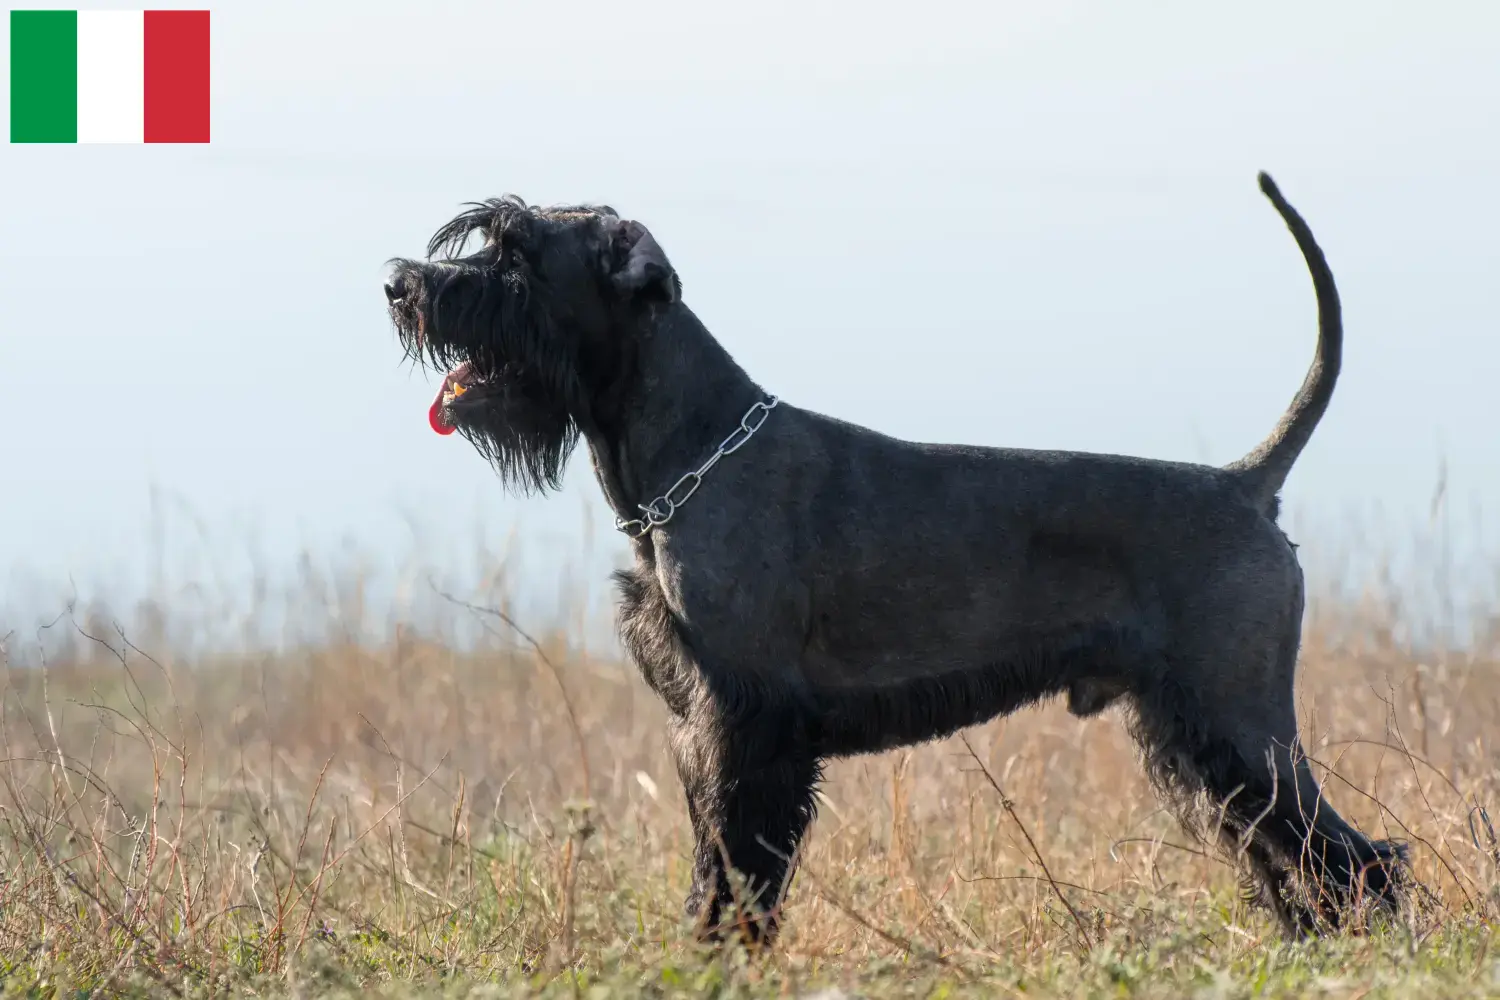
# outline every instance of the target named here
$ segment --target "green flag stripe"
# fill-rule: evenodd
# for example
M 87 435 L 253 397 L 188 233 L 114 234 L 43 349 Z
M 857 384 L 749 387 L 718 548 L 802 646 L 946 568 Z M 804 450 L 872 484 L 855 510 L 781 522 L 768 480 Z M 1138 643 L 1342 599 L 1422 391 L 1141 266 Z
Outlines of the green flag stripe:
M 69 143 L 77 141 L 77 11 L 13 10 L 10 17 L 11 92 L 10 141 L 16 143 L 35 142 Z

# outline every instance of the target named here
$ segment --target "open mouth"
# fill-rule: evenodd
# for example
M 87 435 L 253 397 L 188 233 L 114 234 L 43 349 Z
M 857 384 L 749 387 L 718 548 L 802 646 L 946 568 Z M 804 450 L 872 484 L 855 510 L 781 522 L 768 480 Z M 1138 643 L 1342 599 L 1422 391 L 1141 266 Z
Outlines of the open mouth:
M 466 361 L 447 373 L 429 410 L 429 423 L 434 431 L 442 435 L 452 434 L 456 430 L 456 426 L 451 420 L 449 409 L 454 402 L 483 381 L 473 371 L 471 362 Z

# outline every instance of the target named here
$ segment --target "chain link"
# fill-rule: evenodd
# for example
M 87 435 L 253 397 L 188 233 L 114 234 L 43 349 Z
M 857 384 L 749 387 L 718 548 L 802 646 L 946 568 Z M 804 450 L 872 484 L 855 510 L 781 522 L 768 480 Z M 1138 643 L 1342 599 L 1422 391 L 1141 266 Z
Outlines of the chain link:
M 646 504 L 637 504 L 646 517 L 628 521 L 616 516 L 615 527 L 632 539 L 641 538 L 653 529 L 667 523 L 697 490 L 702 483 L 704 477 L 723 457 L 736 451 L 753 437 L 780 401 L 773 395 L 766 401 L 757 402 L 743 415 L 739 425 L 718 447 L 713 455 L 699 468 L 684 475 L 663 494 Z

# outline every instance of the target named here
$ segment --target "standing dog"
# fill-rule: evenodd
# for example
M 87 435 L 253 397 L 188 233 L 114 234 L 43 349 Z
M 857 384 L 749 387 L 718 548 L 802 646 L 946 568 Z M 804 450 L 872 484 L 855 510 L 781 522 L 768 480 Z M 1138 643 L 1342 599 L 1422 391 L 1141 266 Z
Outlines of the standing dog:
M 1340 363 L 1342 321 L 1334 279 L 1308 227 L 1265 173 L 1259 185 L 1289 227 L 1311 272 L 1320 318 L 1316 360 L 1283 419 L 1261 446 L 1226 468 L 1108 455 L 907 442 L 767 397 L 682 301 L 680 278 L 647 228 L 603 205 L 537 209 L 512 196 L 473 205 L 435 233 L 424 260 L 396 259 L 385 293 L 404 350 L 448 372 L 429 415 L 435 430 L 460 432 L 493 464 L 505 484 L 526 491 L 556 488 L 574 444 L 586 441 L 599 485 L 634 547 L 634 569 L 618 574 L 622 642 L 670 713 L 670 740 L 697 842 L 687 912 L 713 937 L 734 908 L 749 940 L 769 938 L 801 838 L 812 819 L 822 761 L 932 740 L 1063 692 L 1079 717 L 1122 700 L 1154 784 L 1190 824 L 1206 799 L 1223 842 L 1241 850 L 1256 892 L 1292 934 L 1338 925 L 1359 898 L 1394 906 L 1405 848 L 1361 835 L 1324 799 L 1300 747 L 1293 692 L 1305 590 L 1294 548 L 1277 524 L 1279 490 L 1330 401 Z

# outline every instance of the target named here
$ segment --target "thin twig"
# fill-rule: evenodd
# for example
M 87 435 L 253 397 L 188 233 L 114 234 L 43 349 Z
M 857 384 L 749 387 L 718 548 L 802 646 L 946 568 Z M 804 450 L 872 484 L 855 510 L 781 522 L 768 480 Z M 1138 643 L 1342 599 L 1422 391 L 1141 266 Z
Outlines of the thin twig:
M 948 967 L 953 967 L 953 963 L 946 956 L 926 948 L 909 939 L 901 937 L 878 927 L 852 907 L 824 888 L 821 882 L 806 865 L 800 865 L 801 874 L 811 883 L 816 895 L 883 940 L 907 954 L 915 955 Z M 769 852 L 775 855 L 789 866 L 794 862 L 792 857 L 774 847 L 761 837 L 757 837 L 758 843 Z
M 1070 914 L 1076 926 L 1085 950 L 1092 950 L 1093 942 L 1080 915 L 1062 891 L 1059 885 L 1053 878 L 1042 854 L 1014 807 L 1012 800 L 1007 796 L 988 768 L 974 750 L 965 735 L 960 734 L 960 739 L 990 785 L 997 793 L 1003 807 L 1021 831 L 1052 890 Z
M 501 621 L 531 646 L 539 658 L 548 668 L 560 692 L 576 744 L 582 773 L 583 785 L 583 799 L 588 800 L 592 793 L 592 782 L 585 741 L 572 700 L 562 679 L 560 671 L 543 649 L 540 643 L 527 632 L 511 617 L 498 609 L 479 606 L 459 599 L 440 590 L 429 581 L 435 593 L 447 600 L 476 614 L 489 615 Z

